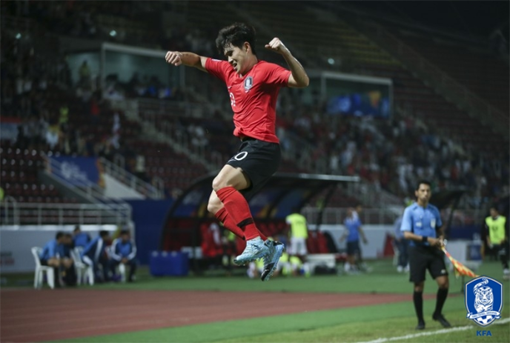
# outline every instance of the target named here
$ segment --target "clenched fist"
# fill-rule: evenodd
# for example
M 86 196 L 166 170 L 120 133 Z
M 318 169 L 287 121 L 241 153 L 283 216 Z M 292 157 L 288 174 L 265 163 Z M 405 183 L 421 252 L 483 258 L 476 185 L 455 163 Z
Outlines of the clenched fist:
M 275 37 L 267 44 L 265 46 L 266 49 L 282 54 L 286 53 L 290 53 L 288 49 L 279 38 Z
M 166 62 L 175 66 L 178 66 L 182 64 L 181 53 L 176 51 L 168 51 L 165 56 L 165 58 Z

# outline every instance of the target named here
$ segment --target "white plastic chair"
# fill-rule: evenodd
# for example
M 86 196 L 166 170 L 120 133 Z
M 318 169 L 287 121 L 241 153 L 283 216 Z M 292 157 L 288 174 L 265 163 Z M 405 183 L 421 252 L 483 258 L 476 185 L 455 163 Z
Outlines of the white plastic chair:
M 121 282 L 126 282 L 126 269 L 125 264 L 121 263 L 118 265 L 118 269 L 120 276 L 121 274 Z
M 94 274 L 93 267 L 86 264 L 81 260 L 81 253 L 84 248 L 76 247 L 70 251 L 72 259 L 73 259 L 76 273 L 77 277 L 77 285 L 85 284 L 85 281 L 88 281 L 89 285 L 94 285 Z
M 40 253 L 44 250 L 40 247 L 32 247 L 31 250 L 32 254 L 34 257 L 35 263 L 36 265 L 34 279 L 34 288 L 37 289 L 42 287 L 44 278 L 44 273 L 46 273 L 47 282 L 51 289 L 54 289 L 55 286 L 54 281 L 54 271 L 53 267 L 49 266 L 42 266 L 40 260 Z

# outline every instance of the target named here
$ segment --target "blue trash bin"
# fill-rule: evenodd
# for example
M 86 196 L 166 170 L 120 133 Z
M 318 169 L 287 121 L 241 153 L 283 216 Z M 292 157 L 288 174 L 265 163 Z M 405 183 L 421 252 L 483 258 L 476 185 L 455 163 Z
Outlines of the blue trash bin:
M 161 251 L 152 251 L 150 258 L 150 271 L 151 275 L 156 276 L 184 276 L 188 275 L 189 269 L 189 258 L 187 253 L 179 252 L 171 251 L 173 252 Z

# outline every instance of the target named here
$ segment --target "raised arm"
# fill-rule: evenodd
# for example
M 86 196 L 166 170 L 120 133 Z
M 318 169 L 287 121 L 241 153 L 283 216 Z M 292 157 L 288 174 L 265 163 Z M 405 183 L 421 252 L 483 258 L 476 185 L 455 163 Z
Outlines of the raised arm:
M 194 53 L 188 52 L 168 51 L 165 56 L 166 62 L 175 66 L 183 65 L 187 66 L 194 67 L 205 72 L 208 72 L 205 68 L 206 60 L 207 62 L 207 57 L 201 56 Z
M 266 49 L 276 52 L 282 55 L 286 62 L 291 72 L 288 82 L 288 87 L 299 88 L 303 88 L 309 86 L 309 78 L 306 72 L 300 62 L 293 56 L 288 48 L 283 44 L 279 38 L 275 37 L 267 44 L 265 46 Z

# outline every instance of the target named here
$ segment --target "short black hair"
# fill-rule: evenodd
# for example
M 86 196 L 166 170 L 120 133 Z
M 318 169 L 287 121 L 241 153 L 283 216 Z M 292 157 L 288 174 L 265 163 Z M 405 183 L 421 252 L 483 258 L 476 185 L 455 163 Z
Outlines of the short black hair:
M 101 230 L 100 232 L 99 230 L 99 235 L 100 237 L 104 237 L 109 235 L 109 232 L 105 230 Z
M 225 47 L 231 44 L 233 46 L 241 48 L 245 42 L 249 43 L 253 54 L 256 55 L 255 42 L 256 38 L 256 32 L 254 28 L 244 23 L 237 22 L 233 24 L 225 27 L 220 30 L 216 39 L 216 46 L 220 54 L 223 55 Z
M 76 225 L 74 229 L 74 232 L 76 232 L 80 230 L 81 230 L 79 225 Z
M 429 186 L 430 187 L 431 187 L 431 183 L 427 180 L 419 180 L 416 185 L 416 189 L 415 187 L 416 192 L 418 189 L 419 191 L 420 185 L 424 184 Z
M 120 231 L 120 235 L 126 235 L 127 234 L 128 235 L 129 234 L 129 230 L 125 229 L 124 229 Z
M 56 240 L 57 240 L 64 236 L 64 233 L 60 231 L 59 230 L 56 234 Z

